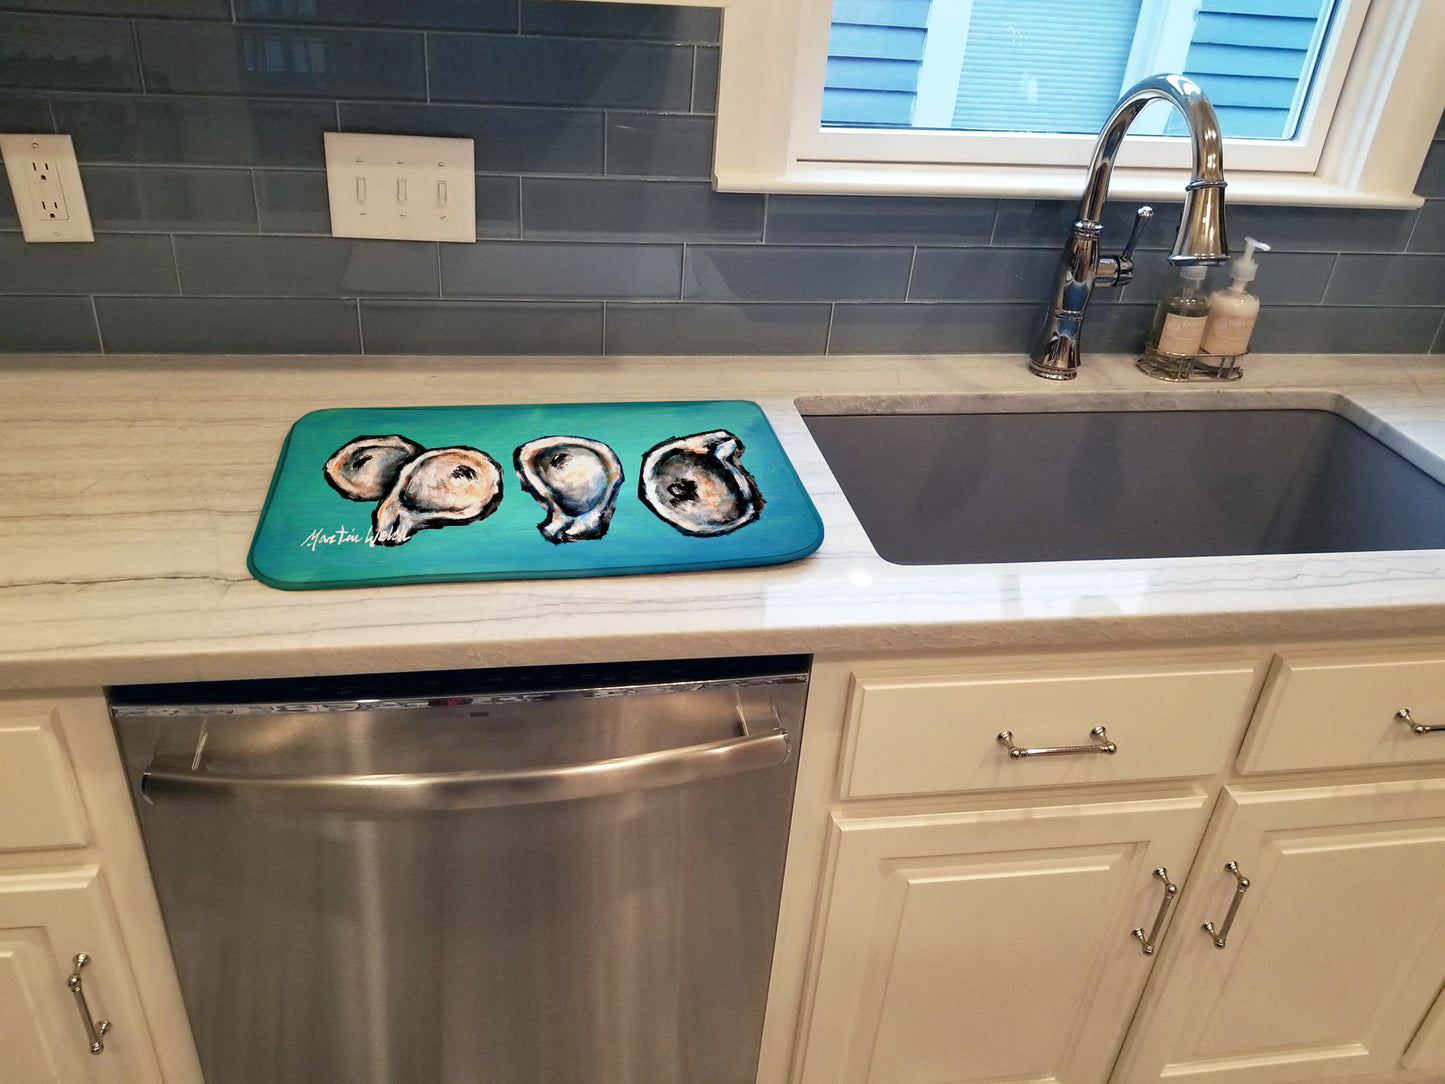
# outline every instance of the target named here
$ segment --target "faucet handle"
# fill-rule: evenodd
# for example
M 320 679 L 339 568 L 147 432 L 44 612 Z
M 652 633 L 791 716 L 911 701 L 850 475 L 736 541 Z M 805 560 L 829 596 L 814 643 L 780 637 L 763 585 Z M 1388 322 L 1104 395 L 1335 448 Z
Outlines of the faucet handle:
M 1143 229 L 1151 220 L 1154 214 L 1153 208 L 1148 205 L 1142 205 L 1137 209 L 1134 223 L 1120 257 L 1120 261 L 1132 261 L 1134 251 Z
M 1151 206 L 1146 205 L 1138 208 L 1134 223 L 1122 253 L 1118 257 L 1106 256 L 1099 259 L 1094 282 L 1095 287 L 1121 287 L 1126 285 L 1132 280 L 1133 270 L 1133 253 L 1145 225 L 1152 219 L 1154 212 Z

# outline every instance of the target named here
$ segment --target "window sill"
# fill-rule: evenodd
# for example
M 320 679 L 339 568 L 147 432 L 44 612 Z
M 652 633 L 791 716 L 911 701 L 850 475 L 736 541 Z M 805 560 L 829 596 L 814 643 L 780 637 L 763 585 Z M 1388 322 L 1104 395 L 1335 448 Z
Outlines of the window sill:
M 805 194 L 868 194 L 1008 198 L 1079 199 L 1086 173 L 1080 168 L 1010 166 L 945 166 L 803 162 L 778 175 L 719 169 L 713 177 L 717 191 Z M 1226 171 L 1228 200 L 1232 203 L 1357 208 L 1416 208 L 1424 201 L 1414 194 L 1360 191 L 1312 176 Z M 1188 178 L 1187 173 L 1164 170 L 1119 169 L 1112 178 L 1109 195 L 1114 198 L 1180 201 Z

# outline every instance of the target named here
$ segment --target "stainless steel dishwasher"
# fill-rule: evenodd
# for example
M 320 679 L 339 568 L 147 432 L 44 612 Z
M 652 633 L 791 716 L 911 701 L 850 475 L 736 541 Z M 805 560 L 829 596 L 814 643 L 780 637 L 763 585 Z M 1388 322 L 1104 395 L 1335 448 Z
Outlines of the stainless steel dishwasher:
M 807 681 L 806 656 L 115 688 L 111 707 L 207 1084 L 751 1084 L 755 1080 Z

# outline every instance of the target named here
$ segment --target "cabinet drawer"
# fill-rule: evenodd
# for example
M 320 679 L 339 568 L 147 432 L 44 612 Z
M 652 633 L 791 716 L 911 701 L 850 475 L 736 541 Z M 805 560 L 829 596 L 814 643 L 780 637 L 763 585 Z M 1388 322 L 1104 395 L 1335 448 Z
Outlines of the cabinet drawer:
M 0 850 L 77 846 L 86 843 L 88 831 L 76 782 L 59 740 L 55 710 L 42 703 L 12 702 L 0 705 Z
M 1404 657 L 1397 653 L 1375 657 L 1355 653 L 1347 659 L 1331 654 L 1288 653 L 1276 656 L 1254 721 L 1238 761 L 1241 773 L 1416 763 L 1445 760 L 1445 729 L 1418 735 L 1395 714 L 1406 708 L 1416 724 L 1445 727 L 1445 654 Z
M 1253 665 L 1042 672 L 902 676 L 885 671 L 853 673 L 840 793 L 851 798 L 924 793 L 1210 775 L 1224 769 L 1244 727 L 1256 678 Z M 1101 725 L 1116 750 L 1111 756 L 1087 749 L 1071 755 L 1012 758 L 997 737 L 1008 729 L 1017 747 L 1095 746 L 1090 730 Z

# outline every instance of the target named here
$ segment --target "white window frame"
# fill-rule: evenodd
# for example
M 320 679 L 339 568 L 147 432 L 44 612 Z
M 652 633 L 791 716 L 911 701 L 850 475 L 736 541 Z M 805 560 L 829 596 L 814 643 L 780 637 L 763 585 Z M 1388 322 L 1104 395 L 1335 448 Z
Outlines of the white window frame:
M 928 142 L 976 138 L 982 133 L 823 130 L 819 122 L 831 0 L 666 0 L 676 4 L 724 9 L 713 182 L 720 191 L 960 195 L 1069 198 L 1077 196 L 1094 137 L 992 133 L 994 149 L 967 154 L 967 161 L 951 161 L 926 147 Z M 1344 43 L 1355 38 L 1347 63 L 1329 64 L 1325 78 L 1333 82 L 1300 121 L 1310 138 L 1281 148 L 1279 141 L 1226 140 L 1224 159 L 1232 202 L 1371 207 L 1414 207 L 1423 202 L 1412 190 L 1445 105 L 1445 0 L 1339 0 L 1346 4 L 1346 29 L 1334 39 L 1343 56 Z M 1126 140 L 1110 193 L 1130 198 L 1177 199 L 1185 179 L 1188 152 L 1183 142 L 1137 134 Z M 899 141 L 914 137 L 907 153 L 881 153 L 871 140 Z M 820 140 L 826 134 L 860 139 L 849 152 Z M 1040 137 L 1064 148 L 1062 155 L 1040 151 Z
M 920 68 L 913 122 L 915 127 L 944 128 L 951 126 L 959 85 L 973 4 L 973 0 L 954 0 L 942 3 L 935 1 L 930 6 L 924 52 Z

